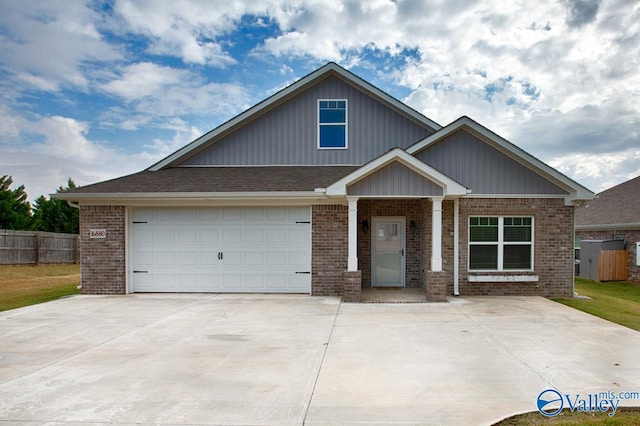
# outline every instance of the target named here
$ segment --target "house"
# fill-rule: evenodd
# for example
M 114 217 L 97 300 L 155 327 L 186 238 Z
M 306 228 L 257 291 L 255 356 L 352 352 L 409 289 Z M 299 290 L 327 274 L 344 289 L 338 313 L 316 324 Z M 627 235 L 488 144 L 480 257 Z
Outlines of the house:
M 599 193 L 596 198 L 587 202 L 583 206 L 576 208 L 576 240 L 623 240 L 628 254 L 627 259 L 627 280 L 640 284 L 640 176 Z
M 83 293 L 120 294 L 135 292 L 248 292 L 341 295 L 347 300 L 358 301 L 362 287 L 418 287 L 426 289 L 427 300 L 442 301 L 449 295 L 516 295 L 573 296 L 574 205 L 593 198 L 595 194 L 466 116 L 443 127 L 336 64 L 329 63 L 187 145 L 142 172 L 54 195 L 80 207 Z

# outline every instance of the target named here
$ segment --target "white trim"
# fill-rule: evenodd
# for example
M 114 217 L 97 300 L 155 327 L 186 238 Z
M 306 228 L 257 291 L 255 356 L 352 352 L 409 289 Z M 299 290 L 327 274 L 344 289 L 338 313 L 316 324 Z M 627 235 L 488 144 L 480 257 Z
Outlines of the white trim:
M 466 128 L 491 143 L 494 147 L 529 169 L 549 180 L 556 185 L 568 191 L 568 195 L 564 196 L 566 205 L 572 204 L 577 200 L 590 200 L 595 198 L 595 194 L 586 188 L 531 155 L 525 151 L 466 116 L 463 116 L 438 131 L 406 149 L 408 153 L 413 155 L 434 144 L 451 134 L 462 128 Z
M 440 272 L 443 270 L 442 247 L 442 202 L 445 197 L 431 197 L 432 205 L 432 248 L 431 267 L 431 271 L 436 272 Z
M 357 255 L 358 237 L 357 239 L 358 231 L 357 214 L 358 210 L 357 205 L 358 197 L 347 197 L 348 203 L 348 271 L 358 271 L 358 259 Z
M 157 171 L 178 162 L 192 153 L 205 148 L 209 143 L 243 125 L 247 122 L 260 116 L 321 80 L 333 74 L 360 90 L 377 99 L 406 116 L 413 121 L 436 131 L 443 127 L 419 113 L 410 107 L 345 69 L 334 63 L 330 62 L 264 100 L 195 140 L 151 166 L 148 170 Z
M 129 207 L 125 207 L 125 275 L 125 294 L 129 294 L 132 293 L 132 267 L 133 263 L 132 254 L 132 249 L 131 244 L 133 239 L 131 237 L 130 233 L 132 229 L 132 221 L 133 215 Z
M 468 275 L 468 282 L 539 282 L 539 275 Z
M 535 215 L 505 214 L 497 215 L 469 215 L 467 223 L 468 235 L 467 248 L 468 252 L 467 261 L 467 271 L 471 273 L 494 272 L 500 273 L 509 272 L 530 272 L 535 270 Z M 506 245 L 519 245 L 530 244 L 531 248 L 531 268 L 523 269 L 504 269 L 504 254 L 502 248 Z M 471 242 L 471 226 L 470 222 L 472 218 L 498 218 L 498 239 L 495 243 L 491 242 Z M 531 242 L 524 241 L 520 242 L 509 242 L 505 245 L 504 236 L 504 218 L 531 218 Z M 497 269 L 471 269 L 470 265 L 471 259 L 470 251 L 472 245 L 494 245 L 498 248 L 497 255 Z
M 348 142 L 348 99 L 317 99 L 317 150 L 347 150 L 349 145 Z M 330 126 L 333 125 L 344 125 L 345 131 L 345 147 L 324 147 L 320 146 L 320 130 L 322 126 Z M 345 102 L 345 119 L 344 123 L 320 123 L 320 102 L 324 102 Z
M 453 273 L 454 281 L 454 296 L 459 296 L 459 227 L 460 217 L 459 204 L 459 200 L 457 197 L 454 201 L 454 263 L 453 267 L 454 269 Z
M 326 188 L 326 194 L 329 196 L 347 196 L 347 186 L 351 185 L 363 179 L 378 170 L 395 161 L 399 162 L 406 167 L 435 183 L 443 188 L 443 196 L 464 196 L 469 192 L 467 188 L 451 179 L 447 176 L 399 148 L 394 148 L 351 173 Z

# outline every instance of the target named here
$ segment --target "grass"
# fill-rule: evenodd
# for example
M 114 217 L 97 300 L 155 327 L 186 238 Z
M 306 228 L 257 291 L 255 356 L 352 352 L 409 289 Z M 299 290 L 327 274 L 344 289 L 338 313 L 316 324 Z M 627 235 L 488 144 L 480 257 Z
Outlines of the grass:
M 640 426 L 640 412 L 638 408 L 632 408 L 620 407 L 614 416 L 609 417 L 607 413 L 585 413 L 573 412 L 566 410 L 554 417 L 546 417 L 537 412 L 532 412 L 514 416 L 504 420 L 495 424 L 495 426 L 540 426 L 544 425 L 563 426 L 597 425 L 616 426 Z
M 624 282 L 607 282 L 601 283 L 580 278 L 576 278 L 575 283 L 575 290 L 578 294 L 590 297 L 593 300 L 583 299 L 552 299 L 555 301 L 563 304 L 635 330 L 640 332 L 640 285 Z
M 8 310 L 40 303 L 79 293 L 77 287 L 80 283 L 80 265 L 74 264 L 66 264 L 64 265 L 17 266 L 0 266 L 0 311 Z

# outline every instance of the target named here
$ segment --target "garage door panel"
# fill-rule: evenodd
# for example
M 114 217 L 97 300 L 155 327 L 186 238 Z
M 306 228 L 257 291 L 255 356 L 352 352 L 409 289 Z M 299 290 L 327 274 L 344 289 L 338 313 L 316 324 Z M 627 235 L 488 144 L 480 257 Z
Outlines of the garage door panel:
M 310 275 L 300 274 L 311 270 L 311 245 L 310 208 L 300 208 L 244 207 L 240 208 L 148 208 L 134 209 L 132 231 L 134 269 L 145 270 L 147 274 L 132 274 L 133 291 L 203 292 L 310 292 Z

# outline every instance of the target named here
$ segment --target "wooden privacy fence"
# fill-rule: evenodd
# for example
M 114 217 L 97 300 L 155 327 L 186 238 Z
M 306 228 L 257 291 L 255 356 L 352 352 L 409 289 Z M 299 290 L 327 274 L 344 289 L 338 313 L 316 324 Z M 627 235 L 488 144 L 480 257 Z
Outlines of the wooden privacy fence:
M 43 232 L 6 230 L 0 230 L 0 265 L 48 264 L 65 263 L 80 263 L 79 236 L 76 234 L 68 234 Z
M 598 281 L 626 281 L 628 269 L 627 266 L 628 254 L 626 250 L 604 250 L 600 252 L 598 263 Z

